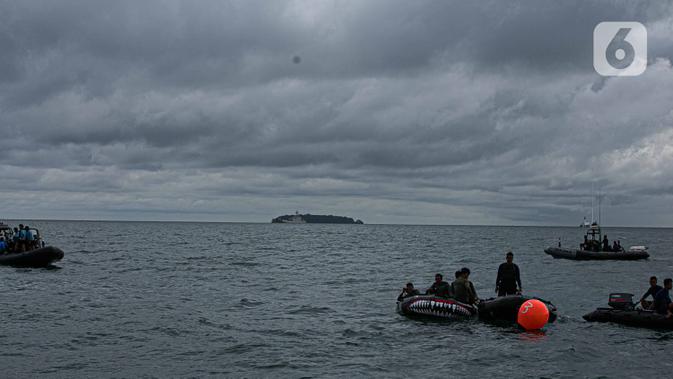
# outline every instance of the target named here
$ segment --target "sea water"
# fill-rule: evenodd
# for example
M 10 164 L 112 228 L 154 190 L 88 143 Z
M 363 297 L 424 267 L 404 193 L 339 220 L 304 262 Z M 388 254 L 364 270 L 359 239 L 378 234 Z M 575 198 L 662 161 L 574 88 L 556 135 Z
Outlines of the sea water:
M 610 292 L 633 292 L 638 297 L 647 289 L 649 276 L 673 277 L 673 229 L 605 228 L 610 239 L 620 239 L 622 246 L 648 244 L 652 258 L 644 261 L 586 261 L 555 260 L 542 251 L 548 245 L 578 246 L 582 238 L 582 228 L 360 225 L 25 221 L 40 230 L 47 243 L 65 250 L 65 258 L 53 269 L 20 269 L 0 266 L 3 288 L 1 299 L 0 362 L 3 377 L 322 377 L 327 376 L 448 377 L 665 377 L 673 371 L 673 332 L 585 322 L 580 316 L 606 303 Z M 496 271 L 509 248 L 521 270 L 524 293 L 550 300 L 558 307 L 560 319 L 540 333 L 524 332 L 515 327 L 495 326 L 474 321 L 440 322 L 411 320 L 395 312 L 395 299 L 407 280 L 423 291 L 439 271 L 449 280 L 460 267 L 471 268 L 471 278 L 481 298 L 494 296 Z

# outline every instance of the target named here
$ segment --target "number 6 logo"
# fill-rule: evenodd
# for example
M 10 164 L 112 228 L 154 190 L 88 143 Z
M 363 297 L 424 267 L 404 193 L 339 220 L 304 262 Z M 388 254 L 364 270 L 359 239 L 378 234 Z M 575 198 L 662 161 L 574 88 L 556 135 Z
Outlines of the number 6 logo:
M 645 28 L 641 23 L 635 22 L 602 22 L 597 25 L 594 30 L 594 39 L 593 64 L 597 73 L 604 76 L 636 76 L 641 74 L 645 71 L 647 64 L 647 32 Z

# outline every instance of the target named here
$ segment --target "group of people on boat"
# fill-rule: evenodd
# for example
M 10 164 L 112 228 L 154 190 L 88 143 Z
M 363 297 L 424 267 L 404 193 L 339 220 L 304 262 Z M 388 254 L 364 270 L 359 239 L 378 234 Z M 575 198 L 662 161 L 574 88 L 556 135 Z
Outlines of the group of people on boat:
M 669 278 L 664 279 L 664 287 L 658 286 L 657 276 L 650 276 L 650 286 L 644 295 L 640 298 L 640 304 L 644 310 L 651 310 L 659 314 L 666 315 L 667 318 L 673 318 L 673 304 L 670 297 L 670 291 L 673 286 L 673 279 Z M 651 296 L 653 301 L 647 301 L 647 298 Z
M 38 248 L 42 242 L 36 230 L 32 229 L 27 225 L 19 224 L 19 226 L 14 228 L 8 227 L 6 229 L 0 230 L 0 254 L 17 253 L 28 251 Z
M 464 267 L 455 272 L 455 280 L 450 284 L 443 279 L 443 275 L 438 272 L 435 276 L 435 280 L 430 287 L 426 290 L 425 294 L 448 298 L 452 298 L 462 303 L 473 305 L 479 303 L 479 298 L 474 287 L 473 283 L 469 280 L 470 272 L 469 268 Z M 501 264 L 498 269 L 495 292 L 500 296 L 520 294 L 522 290 L 519 267 L 513 263 L 513 253 L 509 250 L 506 255 L 506 262 Z M 408 282 L 396 300 L 401 301 L 408 297 L 421 295 L 420 291 L 414 288 L 413 283 Z
M 584 242 L 580 244 L 580 250 L 597 252 L 601 251 L 608 252 L 620 252 L 624 251 L 623 246 L 622 248 L 620 240 L 614 240 L 611 245 L 609 241 L 607 234 L 603 236 L 602 243 L 597 240 L 589 240 L 586 234 L 584 237 Z

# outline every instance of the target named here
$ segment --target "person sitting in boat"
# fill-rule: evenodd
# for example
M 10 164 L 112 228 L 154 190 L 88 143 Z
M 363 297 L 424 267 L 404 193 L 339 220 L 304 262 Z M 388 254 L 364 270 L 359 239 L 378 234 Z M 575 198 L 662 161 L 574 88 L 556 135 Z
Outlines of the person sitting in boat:
M 669 292 L 673 285 L 673 279 L 667 277 L 664 281 L 664 288 L 658 291 L 654 298 L 654 302 L 653 307 L 655 311 L 660 314 L 665 315 L 670 319 L 673 315 L 673 303 L 672 305 Z
M 509 250 L 506 255 L 506 262 L 501 264 L 498 269 L 495 292 L 496 292 L 498 296 L 514 295 L 521 292 L 521 287 L 520 272 L 518 266 L 513 263 L 513 253 Z
M 663 287 L 659 286 L 656 281 L 658 281 L 656 276 L 651 276 L 649 280 L 650 286 L 645 294 L 641 297 L 640 302 L 641 306 L 645 309 L 651 309 L 653 301 L 647 301 L 646 298 L 650 295 L 653 299 L 656 295 Z
M 8 246 L 5 240 L 5 238 L 6 237 L 2 236 L 0 238 L 0 254 L 3 254 L 7 252 L 8 250 Z
M 443 280 L 443 275 L 439 273 L 435 275 L 435 282 L 431 286 L 431 287 L 427 289 L 426 294 L 432 294 L 441 297 L 450 297 L 450 291 L 449 284 Z
M 475 290 L 473 284 L 469 280 L 470 271 L 467 267 L 460 269 L 460 274 L 458 278 L 451 284 L 451 291 L 453 295 L 453 298 L 460 302 L 467 304 L 474 304 L 478 301 L 478 297 Z
M 406 284 L 406 285 L 402 290 L 402 291 L 399 296 L 398 295 L 397 301 L 401 301 L 406 298 L 408 297 L 420 295 L 420 292 L 416 289 L 414 287 L 413 283 L 410 282 Z
M 610 251 L 610 246 L 608 238 L 607 234 L 606 236 L 605 234 L 602 242 L 603 244 L 603 251 L 607 251 L 606 252 Z

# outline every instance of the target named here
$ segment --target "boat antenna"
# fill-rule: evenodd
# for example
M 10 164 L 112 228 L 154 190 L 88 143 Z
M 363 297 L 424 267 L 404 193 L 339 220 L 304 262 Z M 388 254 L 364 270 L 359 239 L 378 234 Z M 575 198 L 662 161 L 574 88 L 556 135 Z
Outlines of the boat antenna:
M 592 200 L 591 219 L 591 223 L 592 225 L 596 222 L 594 212 L 596 196 L 595 185 L 596 184 L 592 183 Z
M 601 198 L 602 196 L 600 190 L 598 192 L 598 224 L 601 225 Z

